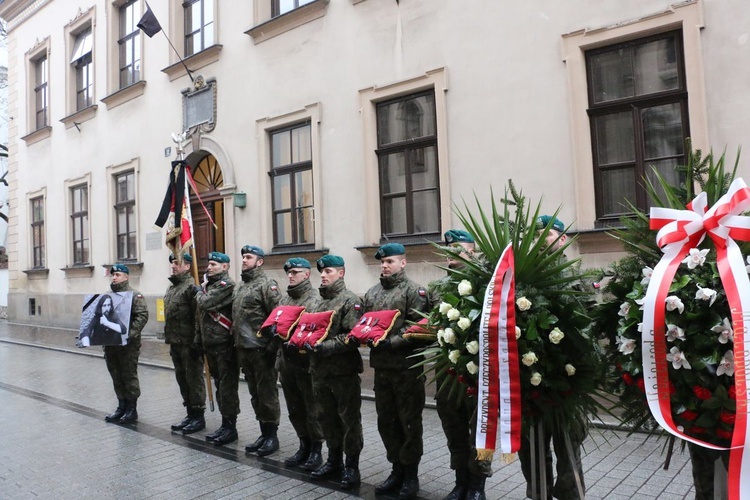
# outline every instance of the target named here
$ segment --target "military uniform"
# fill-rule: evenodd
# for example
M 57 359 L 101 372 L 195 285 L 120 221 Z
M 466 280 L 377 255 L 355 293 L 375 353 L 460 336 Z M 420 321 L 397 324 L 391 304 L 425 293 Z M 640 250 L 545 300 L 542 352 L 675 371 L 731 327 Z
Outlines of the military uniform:
M 300 441 L 300 452 L 286 460 L 287 465 L 297 465 L 301 462 L 305 470 L 315 470 L 321 463 L 307 464 L 309 454 L 314 444 L 317 453 L 316 460 L 321 462 L 320 451 L 323 439 L 323 433 L 319 421 L 319 407 L 314 394 L 312 379 L 310 372 L 310 355 L 295 348 L 283 348 L 279 360 L 279 374 L 290 420 Z M 281 301 L 281 305 L 303 306 L 307 312 L 315 312 L 320 297 L 308 278 L 297 285 L 287 287 L 287 295 Z
M 107 417 L 107 421 L 119 421 L 123 423 L 129 423 L 137 420 L 136 404 L 141 392 L 138 377 L 137 370 L 141 344 L 141 333 L 148 320 L 148 309 L 143 295 L 130 287 L 129 280 L 118 284 L 111 284 L 110 288 L 114 292 L 121 292 L 132 291 L 131 313 L 128 332 L 128 340 L 126 346 L 104 346 L 104 356 L 120 406 L 124 412 L 117 412 Z M 119 413 L 121 417 L 115 418 L 110 418 Z M 113 269 L 117 269 L 116 265 Z
M 278 304 L 281 298 L 276 281 L 268 278 L 260 266 L 241 273 L 242 282 L 236 289 L 232 305 L 234 321 L 232 331 L 237 349 L 240 366 L 244 374 L 254 411 L 261 428 L 261 437 L 252 445 L 245 448 L 249 452 L 258 452 L 268 438 L 272 440 L 262 453 L 269 454 L 272 447 L 278 449 L 278 441 L 276 435 L 280 418 L 280 407 L 277 384 L 278 374 L 275 366 L 279 342 L 259 334 L 262 324 L 271 312 Z
M 422 413 L 425 402 L 425 381 L 421 368 L 410 368 L 417 362 L 409 356 L 415 355 L 418 345 L 404 338 L 403 334 L 408 326 L 407 320 L 416 322 L 423 318 L 418 312 L 427 312 L 429 304 L 426 291 L 418 284 L 409 279 L 403 270 L 388 276 L 381 275 L 380 283 L 369 289 L 364 298 L 365 312 L 381 310 L 397 310 L 401 312 L 388 337 L 389 342 L 381 342 L 371 350 L 370 363 L 375 372 L 374 387 L 378 429 L 387 452 L 387 460 L 393 464 L 392 475 L 376 489 L 377 494 L 392 491 L 408 481 L 415 483 L 418 491 L 417 471 L 423 452 L 422 423 Z
M 222 417 L 222 426 L 214 433 L 207 435 L 207 440 L 223 445 L 236 439 L 236 420 L 240 410 L 238 391 L 239 377 L 239 368 L 231 333 L 221 322 L 232 319 L 232 296 L 235 286 L 234 282 L 225 271 L 208 277 L 205 289 L 198 291 L 196 295 L 197 308 L 196 335 L 195 344 L 203 346 L 215 386 L 216 398 Z
M 186 418 L 181 422 L 172 426 L 172 430 L 181 431 L 188 434 L 205 428 L 204 413 L 205 409 L 206 391 L 203 373 L 203 356 L 201 350 L 195 344 L 195 317 L 196 305 L 194 280 L 190 271 L 170 276 L 171 285 L 167 290 L 164 297 L 165 323 L 164 331 L 166 344 L 170 345 L 170 355 L 175 368 L 175 375 L 187 414 Z
M 328 286 L 320 286 L 319 291 L 321 298 L 318 311 L 336 310 L 327 338 L 317 346 L 311 356 L 310 362 L 315 396 L 320 407 L 320 423 L 328 448 L 328 462 L 311 474 L 314 479 L 323 479 L 341 471 L 344 466 L 342 459 L 345 452 L 347 470 L 342 480 L 342 487 L 351 488 L 359 484 L 359 456 L 363 447 L 363 432 L 361 418 L 361 380 L 359 375 L 363 370 L 362 359 L 356 342 L 345 343 L 346 336 L 356 324 L 362 312 L 361 299 L 348 289 L 343 278 L 339 278 Z
M 728 471 L 730 452 L 725 450 L 714 450 L 695 444 L 688 442 L 687 445 L 689 452 L 691 461 L 693 482 L 695 489 L 695 500 L 713 500 L 715 498 L 715 463 L 718 459 L 722 460 L 724 468 Z

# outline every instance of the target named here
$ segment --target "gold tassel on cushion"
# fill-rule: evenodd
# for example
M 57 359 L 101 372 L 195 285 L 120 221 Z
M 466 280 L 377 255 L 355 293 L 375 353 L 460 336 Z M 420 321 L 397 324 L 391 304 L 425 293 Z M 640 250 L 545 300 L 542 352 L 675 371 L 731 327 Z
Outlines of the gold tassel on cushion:
M 477 449 L 477 460 L 480 461 L 492 461 L 494 450 L 488 449 Z
M 503 453 L 500 458 L 501 462 L 505 464 L 509 464 L 513 463 L 516 459 L 518 454 L 514 453 Z

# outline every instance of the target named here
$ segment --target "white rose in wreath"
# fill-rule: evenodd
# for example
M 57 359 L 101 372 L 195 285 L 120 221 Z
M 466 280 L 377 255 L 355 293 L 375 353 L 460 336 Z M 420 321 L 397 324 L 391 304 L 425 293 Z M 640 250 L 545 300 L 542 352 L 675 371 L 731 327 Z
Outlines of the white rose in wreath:
M 459 310 L 455 308 L 451 308 L 448 312 L 446 316 L 447 316 L 448 320 L 453 321 L 458 320 L 460 317 L 460 312 Z
M 467 280 L 462 280 L 458 285 L 458 291 L 460 296 L 466 296 L 471 294 L 473 290 L 472 284 Z
M 532 305 L 531 301 L 529 301 L 526 297 L 522 297 L 518 299 L 517 298 L 516 304 L 520 311 L 526 311 L 530 309 Z
M 456 364 L 459 359 L 460 355 L 460 353 L 458 350 L 454 350 L 449 353 L 448 357 L 450 361 L 454 364 Z
M 473 355 L 477 354 L 479 349 L 479 345 L 478 341 L 474 340 L 466 344 L 466 349 L 469 353 Z
M 442 315 L 446 315 L 452 308 L 450 304 L 445 302 L 441 302 L 439 306 L 439 311 Z
M 462 317 L 458 320 L 457 325 L 458 327 L 465 331 L 469 329 L 471 325 L 471 321 L 467 318 L 466 317 Z
M 560 329 L 556 327 L 553 330 L 549 335 L 549 340 L 554 344 L 559 344 L 562 339 L 563 339 L 565 335 L 564 334 Z
M 473 375 L 477 373 L 478 371 L 478 365 L 477 365 L 472 361 L 470 361 L 470 362 L 466 364 L 466 368 L 469 373 Z
M 446 343 L 453 344 L 456 342 L 456 336 L 454 331 L 450 328 L 446 328 L 443 335 L 443 339 Z
M 568 376 L 573 376 L 576 372 L 576 368 L 571 364 L 566 364 L 565 367 L 566 372 Z
M 530 381 L 532 385 L 536 386 L 540 385 L 540 384 L 542 380 L 542 375 L 538 372 L 533 372 Z
M 522 357 L 522 363 L 526 366 L 531 366 L 538 361 L 538 358 L 534 352 L 526 352 Z

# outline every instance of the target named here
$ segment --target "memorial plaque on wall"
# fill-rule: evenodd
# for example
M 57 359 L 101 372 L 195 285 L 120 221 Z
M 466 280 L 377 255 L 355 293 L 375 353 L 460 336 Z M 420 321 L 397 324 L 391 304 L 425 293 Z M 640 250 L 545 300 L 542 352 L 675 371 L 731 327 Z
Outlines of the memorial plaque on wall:
M 197 76 L 196 81 L 195 88 L 186 89 L 182 91 L 183 97 L 183 130 L 191 130 L 200 125 L 203 131 L 211 131 L 215 127 L 216 113 L 216 80 L 212 78 L 204 82 L 201 76 Z

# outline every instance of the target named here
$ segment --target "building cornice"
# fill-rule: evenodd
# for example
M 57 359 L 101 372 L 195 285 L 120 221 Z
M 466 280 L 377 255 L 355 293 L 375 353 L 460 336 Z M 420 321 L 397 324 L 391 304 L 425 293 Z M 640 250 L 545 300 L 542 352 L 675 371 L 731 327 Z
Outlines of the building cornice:
M 53 0 L 5 0 L 0 5 L 0 18 L 4 19 L 7 23 L 7 29 L 9 32 L 26 20 L 47 4 Z

